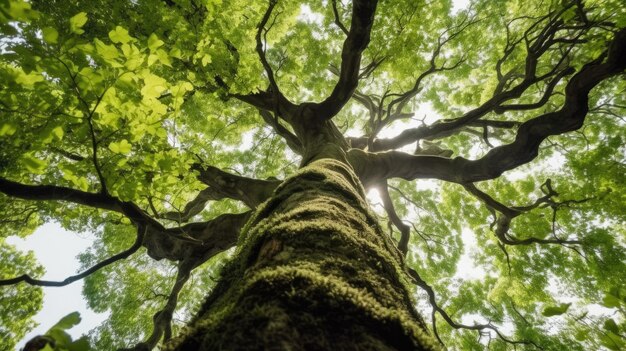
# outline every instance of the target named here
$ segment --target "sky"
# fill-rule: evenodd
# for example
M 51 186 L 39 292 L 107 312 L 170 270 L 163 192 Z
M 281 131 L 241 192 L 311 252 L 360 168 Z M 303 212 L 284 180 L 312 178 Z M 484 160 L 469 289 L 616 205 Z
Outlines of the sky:
M 62 280 L 76 273 L 79 267 L 78 254 L 86 250 L 93 242 L 95 236 L 88 234 L 71 232 L 64 229 L 57 223 L 51 222 L 40 227 L 31 235 L 24 239 L 16 237 L 8 237 L 7 242 L 24 251 L 32 250 L 40 263 L 46 268 L 46 272 L 41 279 L 50 280 Z M 77 338 L 99 324 L 106 318 L 108 314 L 98 314 L 88 309 L 82 294 L 83 281 L 80 280 L 64 287 L 43 287 L 44 297 L 43 309 L 33 318 L 39 325 L 24 337 L 18 345 L 18 350 L 22 348 L 26 341 L 37 335 L 43 334 L 60 319 L 71 312 L 77 311 L 81 314 L 82 322 L 68 331 L 73 338 Z

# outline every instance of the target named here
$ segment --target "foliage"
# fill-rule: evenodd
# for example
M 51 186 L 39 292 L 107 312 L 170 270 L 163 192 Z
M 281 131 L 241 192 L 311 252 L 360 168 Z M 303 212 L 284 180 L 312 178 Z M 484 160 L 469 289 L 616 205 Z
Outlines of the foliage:
M 90 350 L 90 346 L 86 337 L 82 337 L 76 340 L 72 340 L 71 336 L 65 331 L 80 323 L 81 320 L 79 312 L 72 312 L 61 319 L 44 334 L 44 336 L 38 338 L 45 338 L 46 343 L 42 350 L 47 351 L 85 351 Z
M 14 348 L 17 343 L 30 329 L 34 328 L 36 324 L 31 318 L 41 309 L 43 297 L 41 288 L 21 284 L 2 289 L 2 299 L 0 299 L 0 348 L 10 350 Z M 32 252 L 27 254 L 20 252 L 6 242 L 5 237 L 0 237 L 0 260 L 3 262 L 10 262 L 11 264 L 3 264 L 0 269 L 0 275 L 4 277 L 10 277 L 21 274 L 26 272 L 31 274 L 38 275 L 42 274 L 44 270 L 37 262 Z
M 272 124 L 241 96 L 268 91 L 268 74 L 259 56 L 255 35 L 269 4 L 237 0 L 138 0 L 50 1 L 0 0 L 0 177 L 24 184 L 47 184 L 93 194 L 107 194 L 123 203 L 132 203 L 169 229 L 185 225 L 164 215 L 185 212 L 185 206 L 207 188 L 200 171 L 208 165 L 237 176 L 266 180 L 285 178 L 297 169 L 302 155 L 288 144 L 276 123 L 292 134 L 299 133 L 276 116 Z M 573 132 L 548 137 L 532 162 L 476 185 L 479 196 L 464 185 L 444 180 L 385 179 L 394 210 L 411 232 L 407 262 L 437 293 L 437 304 L 458 322 L 496 325 L 512 340 L 530 340 L 548 350 L 623 349 L 626 343 L 626 225 L 626 151 L 625 147 L 626 82 L 623 73 L 601 83 L 590 93 L 589 111 L 583 127 Z M 508 51 L 513 40 L 539 36 L 546 13 L 558 13 L 565 26 L 580 26 L 581 16 L 569 1 L 474 1 L 467 9 L 453 9 L 451 1 L 398 0 L 379 3 L 369 45 L 362 55 L 362 77 L 354 96 L 333 120 L 345 136 L 385 139 L 406 130 L 449 121 L 490 101 L 499 91 L 523 83 L 529 48 L 521 44 Z M 529 105 L 547 96 L 547 101 L 534 108 L 493 108 L 484 120 L 516 123 L 510 128 L 470 125 L 392 148 L 413 154 L 480 159 L 496 146 L 515 142 L 519 124 L 560 109 L 566 101 L 567 67 L 578 71 L 602 54 L 618 29 L 626 26 L 626 12 L 619 0 L 589 0 L 584 3 L 587 18 L 603 24 L 581 30 L 580 36 L 546 50 L 537 61 L 537 77 L 561 67 L 564 75 L 551 86 L 550 78 L 532 83 L 508 105 Z M 350 23 L 351 4 L 332 1 L 277 1 L 272 21 L 264 28 L 262 49 L 282 94 L 292 101 L 323 101 L 334 89 L 345 35 L 336 22 Z M 89 339 L 96 349 L 113 349 L 144 341 L 153 329 L 153 318 L 166 302 L 180 266 L 167 260 L 155 261 L 150 247 L 86 277 L 84 294 L 92 310 L 111 313 L 111 318 L 91 331 Z M 85 269 L 130 246 L 141 225 L 127 213 L 70 201 L 29 201 L 1 193 L 0 198 L 0 248 L 1 280 L 25 274 L 38 278 L 43 272 L 32 255 L 18 252 L 4 240 L 11 235 L 28 236 L 43 222 L 55 220 L 72 230 L 96 232 L 98 241 L 79 258 Z M 22 283 L 0 288 L 0 349 L 11 349 L 34 324 L 31 319 L 41 305 L 42 290 Z M 175 334 L 189 321 L 227 255 L 221 253 L 196 269 L 181 294 L 173 323 Z M 434 324 L 448 347 L 461 350 L 514 348 L 493 331 L 456 329 L 440 317 Z M 202 224 L 225 213 L 243 213 L 246 209 L 245 195 L 226 195 L 223 189 L 188 220 Z M 523 208 L 520 215 L 508 220 L 505 237 L 553 242 L 506 246 L 497 234 L 508 218 L 484 202 L 486 194 L 508 208 Z M 374 205 L 393 239 L 400 242 L 401 228 L 375 198 Z M 408 97 L 397 111 L 389 102 L 400 96 Z M 419 304 L 423 315 L 430 316 L 430 305 Z M 427 296 L 416 286 L 415 294 L 427 301 Z M 383 192 L 381 182 L 367 186 Z M 338 4 L 336 18 L 331 4 Z

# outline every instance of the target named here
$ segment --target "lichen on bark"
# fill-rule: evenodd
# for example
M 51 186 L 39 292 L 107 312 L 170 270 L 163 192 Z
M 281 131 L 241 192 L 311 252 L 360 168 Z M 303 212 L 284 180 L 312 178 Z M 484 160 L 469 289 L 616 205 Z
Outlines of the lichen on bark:
M 348 163 L 322 157 L 314 160 L 280 185 L 271 198 L 259 207 L 241 234 L 235 258 L 224 268 L 221 279 L 186 332 L 168 346 L 173 350 L 433 350 L 438 346 L 427 333 L 423 321 L 414 308 L 402 267 L 402 258 L 388 236 L 382 232 L 375 217 L 369 210 L 361 184 Z

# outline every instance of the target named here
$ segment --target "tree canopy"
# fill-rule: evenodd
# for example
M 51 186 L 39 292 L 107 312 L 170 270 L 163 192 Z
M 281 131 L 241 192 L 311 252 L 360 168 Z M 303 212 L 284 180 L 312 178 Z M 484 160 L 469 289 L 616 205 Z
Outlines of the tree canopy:
M 340 143 L 370 197 L 372 207 L 405 258 L 406 269 L 415 285 L 418 307 L 437 339 L 453 350 L 508 349 L 582 350 L 597 349 L 621 350 L 626 346 L 626 117 L 626 11 L 621 0 L 476 0 L 459 9 L 450 1 L 393 0 L 381 1 L 102 0 L 82 1 L 0 0 L 0 293 L 0 349 L 11 349 L 33 326 L 32 318 L 42 306 L 42 286 L 60 286 L 85 278 L 84 295 L 91 309 L 111 316 L 88 334 L 92 349 L 120 349 L 144 342 L 152 347 L 178 333 L 192 317 L 232 253 L 241 227 L 282 181 L 315 155 L 313 138 Z M 90 250 L 81 255 L 82 272 L 61 282 L 39 280 L 44 271 L 32 254 L 17 251 L 5 239 L 10 236 L 28 237 L 42 223 L 55 221 L 76 232 L 94 232 L 97 238 Z M 88 349 L 85 338 L 71 348 L 62 331 L 77 322 L 74 314 L 51 330 L 59 349 Z

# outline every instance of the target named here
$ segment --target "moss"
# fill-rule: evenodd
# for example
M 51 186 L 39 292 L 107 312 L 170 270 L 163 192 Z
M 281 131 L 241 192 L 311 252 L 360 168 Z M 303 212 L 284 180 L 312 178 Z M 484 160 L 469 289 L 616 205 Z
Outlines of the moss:
M 388 237 L 382 231 L 367 205 L 362 187 L 349 167 L 337 160 L 323 159 L 314 162 L 283 182 L 276 190 L 273 197 L 260 206 L 246 227 L 240 240 L 236 257 L 223 271 L 221 281 L 205 303 L 192 326 L 174 349 L 181 350 L 301 350 L 322 349 L 345 350 L 436 350 L 435 344 L 427 334 L 420 317 L 414 310 L 402 268 L 402 259 Z

